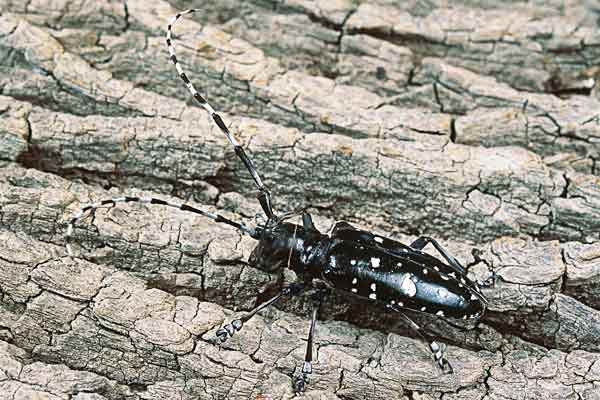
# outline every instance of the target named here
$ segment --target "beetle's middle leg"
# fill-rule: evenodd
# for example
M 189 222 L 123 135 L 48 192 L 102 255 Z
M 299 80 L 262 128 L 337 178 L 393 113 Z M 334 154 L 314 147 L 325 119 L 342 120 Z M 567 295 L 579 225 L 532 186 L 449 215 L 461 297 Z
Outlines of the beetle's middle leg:
M 239 318 L 232 321 L 216 331 L 216 336 L 214 341 L 216 344 L 223 343 L 226 341 L 236 333 L 242 329 L 244 324 L 260 311 L 268 307 L 284 297 L 298 295 L 304 291 L 304 284 L 300 283 L 294 283 L 285 287 L 276 295 L 270 299 L 262 303 L 250 311 Z
M 316 291 L 313 296 L 313 302 L 311 322 L 308 337 L 304 361 L 301 373 L 294 383 L 294 389 L 296 393 L 300 393 L 304 392 L 307 384 L 308 384 L 310 375 L 312 372 L 312 358 L 314 338 L 316 324 L 318 313 L 323 302 L 329 293 L 329 289 L 323 288 Z
M 448 253 L 435 239 L 426 236 L 422 236 L 417 238 L 414 242 L 410 244 L 410 247 L 417 250 L 422 250 L 430 242 L 434 247 L 443 257 L 458 274 L 465 275 L 467 273 L 465 269 L 458 260 Z

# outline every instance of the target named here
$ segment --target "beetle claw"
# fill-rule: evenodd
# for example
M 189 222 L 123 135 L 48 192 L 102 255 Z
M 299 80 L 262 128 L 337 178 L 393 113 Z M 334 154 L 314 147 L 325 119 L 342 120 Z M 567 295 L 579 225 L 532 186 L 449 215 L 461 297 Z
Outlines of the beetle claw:
M 308 382 L 308 378 L 305 374 L 301 374 L 296 380 L 294 384 L 294 392 L 299 395 L 304 393 L 306 389 L 306 386 Z
M 447 361 L 444 357 L 438 364 L 438 365 L 444 374 L 448 375 L 452 375 L 454 372 L 454 370 L 452 366 L 449 361 Z
M 492 274 L 484 281 L 479 283 L 478 286 L 481 288 L 491 288 L 495 287 L 496 282 L 497 278 L 495 271 L 492 271 Z

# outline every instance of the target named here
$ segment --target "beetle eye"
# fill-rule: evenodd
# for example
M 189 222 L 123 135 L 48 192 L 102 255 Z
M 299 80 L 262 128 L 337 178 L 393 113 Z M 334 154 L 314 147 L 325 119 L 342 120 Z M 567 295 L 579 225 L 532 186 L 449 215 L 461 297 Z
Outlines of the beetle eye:
M 282 266 L 281 260 L 282 258 L 278 251 L 273 247 L 273 243 L 268 240 L 261 240 L 252 252 L 248 260 L 250 265 L 263 271 L 270 273 L 274 272 Z

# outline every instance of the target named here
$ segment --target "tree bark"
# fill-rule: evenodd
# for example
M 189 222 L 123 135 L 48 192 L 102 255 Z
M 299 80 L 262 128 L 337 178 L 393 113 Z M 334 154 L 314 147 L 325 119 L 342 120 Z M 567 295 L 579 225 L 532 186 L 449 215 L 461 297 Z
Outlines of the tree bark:
M 294 397 L 292 381 L 301 371 L 309 325 L 310 295 L 290 299 L 255 317 L 220 349 L 209 342 L 217 328 L 275 293 L 294 273 L 267 273 L 247 265 L 255 241 L 225 226 L 166 207 L 130 204 L 101 209 L 76 224 L 72 242 L 76 258 L 65 257 L 64 237 L 68 221 L 85 204 L 123 195 L 151 196 L 189 203 L 251 225 L 260 211 L 252 179 L 206 111 L 192 103 L 168 57 L 164 36 L 167 24 L 177 12 L 194 6 L 201 10 L 174 26 L 174 45 L 183 68 L 248 151 L 272 193 L 279 213 L 310 205 L 317 228 L 324 232 L 338 219 L 408 243 L 421 234 L 439 239 L 468 269 L 471 277 L 484 280 L 496 272 L 496 286 L 485 290 L 491 305 L 481 321 L 472 325 L 421 314 L 409 314 L 432 337 L 446 343 L 455 374 L 444 375 L 434 366 L 427 349 L 396 316 L 375 304 L 368 304 L 334 293 L 324 305 L 317 326 L 314 370 L 305 399 L 559 399 L 600 400 L 600 97 L 598 87 L 600 56 L 600 7 L 593 1 L 527 3 L 519 1 L 404 2 L 339 0 L 229 1 L 14 1 L 0 0 L 0 399 L 286 399 Z

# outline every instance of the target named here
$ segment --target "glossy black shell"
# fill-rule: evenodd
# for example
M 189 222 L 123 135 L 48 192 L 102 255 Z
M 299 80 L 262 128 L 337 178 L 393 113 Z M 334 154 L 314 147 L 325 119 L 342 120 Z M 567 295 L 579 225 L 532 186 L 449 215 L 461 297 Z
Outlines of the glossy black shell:
M 484 312 L 485 304 L 473 288 L 474 284 L 464 276 L 459 276 L 456 272 L 433 256 L 413 250 L 409 248 L 396 254 L 379 247 L 369 246 L 346 240 L 330 239 L 330 246 L 322 265 L 322 279 L 329 283 L 333 288 L 392 306 L 456 318 L 477 318 Z
M 262 268 L 271 271 L 286 266 L 293 269 L 307 280 L 320 279 L 336 290 L 377 302 L 393 309 L 406 309 L 459 319 L 479 318 L 485 310 L 487 301 L 475 283 L 468 279 L 464 271 L 450 265 L 431 255 L 398 242 L 357 229 L 346 223 L 342 222 L 336 224 L 328 235 L 298 225 L 283 223 L 263 235 L 250 261 Z

